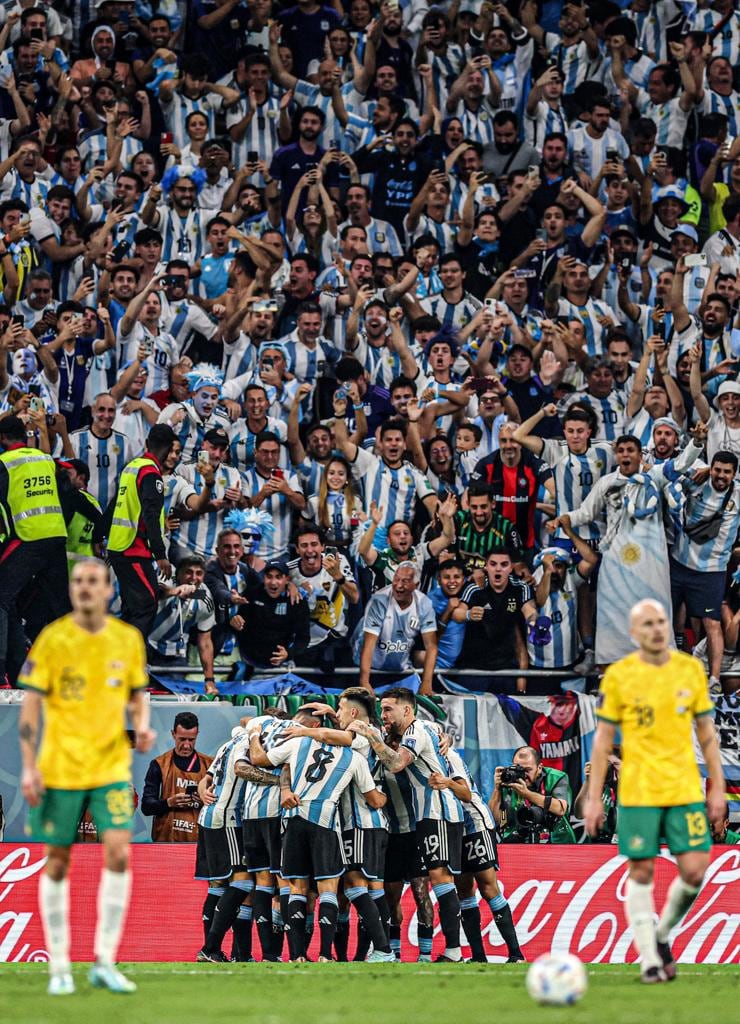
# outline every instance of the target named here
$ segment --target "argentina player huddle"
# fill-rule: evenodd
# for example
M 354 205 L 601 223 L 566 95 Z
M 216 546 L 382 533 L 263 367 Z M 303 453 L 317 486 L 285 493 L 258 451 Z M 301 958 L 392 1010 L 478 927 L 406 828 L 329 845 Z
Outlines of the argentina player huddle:
M 215 963 L 228 961 L 221 947 L 227 931 L 234 928 L 236 959 L 253 960 L 252 930 L 255 923 L 262 960 L 282 960 L 285 940 L 290 961 L 306 962 L 317 903 L 320 940 L 318 962 L 347 960 L 351 906 L 359 919 L 354 959 L 390 963 L 400 958 L 400 898 L 404 883 L 410 883 L 418 911 L 419 960 L 430 960 L 434 919 L 429 890 L 434 892 L 446 945 L 437 962 L 461 961 L 461 920 L 475 960 L 486 962 L 475 885 L 489 904 L 513 962 L 523 959 L 508 905 L 497 885 L 495 823 L 462 758 L 449 748 L 449 739 L 434 724 L 417 718 L 414 694 L 402 686 L 389 689 L 381 700 L 381 723 L 377 722 L 375 696 L 363 687 L 350 687 L 341 694 L 336 710 L 323 703 L 304 704 L 291 720 L 277 712 L 243 721 L 219 750 L 199 788 L 204 804 L 200 814 L 195 877 L 209 883 L 203 910 L 204 944 L 195 959 Z

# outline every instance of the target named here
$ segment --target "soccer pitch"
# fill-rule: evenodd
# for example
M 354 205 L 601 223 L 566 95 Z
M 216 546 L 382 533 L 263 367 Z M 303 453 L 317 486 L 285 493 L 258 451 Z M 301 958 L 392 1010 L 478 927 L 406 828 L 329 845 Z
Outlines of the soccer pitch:
M 646 987 L 639 984 L 636 966 L 601 965 L 588 967 L 589 991 L 575 1007 L 539 1007 L 528 998 L 524 985 L 526 965 L 334 964 L 330 965 L 248 964 L 213 965 L 179 964 L 121 964 L 123 971 L 140 987 L 136 995 L 124 996 L 92 989 L 87 981 L 87 965 L 74 966 L 77 993 L 70 997 L 47 998 L 45 964 L 0 965 L 0 1015 L 11 1024 L 124 1024 L 184 1024 L 243 1019 L 261 1024 L 511 1024 L 572 1024 L 691 1024 L 708 1019 L 714 1024 L 737 1024 L 740 1019 L 740 971 L 737 966 L 685 965 L 674 983 Z

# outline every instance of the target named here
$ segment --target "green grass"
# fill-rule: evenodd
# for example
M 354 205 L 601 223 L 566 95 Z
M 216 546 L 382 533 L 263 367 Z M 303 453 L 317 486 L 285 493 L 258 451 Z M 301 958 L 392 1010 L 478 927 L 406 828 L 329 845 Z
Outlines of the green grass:
M 740 969 L 731 966 L 685 965 L 674 983 L 649 987 L 639 985 L 636 967 L 605 965 L 589 967 L 589 990 L 582 1002 L 571 1008 L 536 1007 L 524 991 L 525 965 L 344 965 L 232 964 L 223 966 L 187 964 L 121 964 L 123 971 L 139 985 L 136 995 L 120 996 L 90 988 L 85 965 L 76 965 L 74 974 L 78 990 L 74 996 L 52 999 L 46 996 L 46 966 L 39 964 L 0 964 L 0 1019 L 13 1024 L 192 1024 L 233 1024 L 471 1024 L 694 1024 L 707 1020 L 714 1024 L 737 1024 L 740 1019 Z

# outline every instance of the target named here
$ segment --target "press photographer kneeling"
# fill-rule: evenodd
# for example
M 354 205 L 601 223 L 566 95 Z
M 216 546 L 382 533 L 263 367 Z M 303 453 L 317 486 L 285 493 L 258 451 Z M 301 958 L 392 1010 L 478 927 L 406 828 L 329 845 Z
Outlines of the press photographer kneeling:
M 568 819 L 571 797 L 570 785 L 566 773 L 542 765 L 539 753 L 531 747 L 523 746 L 516 750 L 511 766 L 495 768 L 494 787 L 489 805 L 499 828 L 504 843 L 542 843 L 575 843 L 575 836 Z

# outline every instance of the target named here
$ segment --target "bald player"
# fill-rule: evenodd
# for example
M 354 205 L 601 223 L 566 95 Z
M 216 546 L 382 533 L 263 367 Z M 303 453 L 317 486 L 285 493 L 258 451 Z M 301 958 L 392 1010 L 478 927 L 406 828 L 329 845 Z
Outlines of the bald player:
M 669 942 L 670 931 L 684 916 L 696 898 L 710 860 L 711 836 L 709 821 L 715 826 L 724 817 L 724 784 L 718 743 L 712 719 L 713 707 L 704 670 L 697 659 L 669 648 L 671 629 L 666 609 L 656 600 L 642 600 L 630 610 L 630 633 L 639 650 L 612 664 L 605 673 L 600 690 L 585 821 L 588 832 L 595 837 L 603 817 L 602 789 L 617 726 L 622 732 L 622 760 L 618 798 L 619 851 L 630 860 L 626 894 L 626 913 L 641 960 L 641 980 L 645 983 L 665 982 L 676 977 L 676 966 Z M 655 857 L 663 840 L 676 858 L 679 874 L 671 885 L 657 927 L 654 922 L 653 878 Z M 711 780 L 706 803 L 692 741 L 694 727 Z

